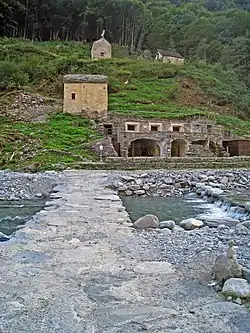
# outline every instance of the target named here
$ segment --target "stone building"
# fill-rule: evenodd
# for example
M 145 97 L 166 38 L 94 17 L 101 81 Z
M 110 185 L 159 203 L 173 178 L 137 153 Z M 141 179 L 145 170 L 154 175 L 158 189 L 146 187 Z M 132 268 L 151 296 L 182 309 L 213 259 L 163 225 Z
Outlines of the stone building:
M 161 61 L 166 63 L 175 64 L 183 64 L 184 62 L 184 58 L 179 53 L 172 51 L 167 51 L 158 49 L 156 53 L 155 61 L 156 60 Z
M 231 157 L 232 156 L 250 156 L 250 140 L 246 140 L 238 139 L 236 140 L 232 140 L 224 141 L 223 144 L 224 148 L 227 150 Z
M 177 157 L 194 156 L 221 156 L 226 154 L 223 144 L 223 128 L 217 125 L 213 122 L 203 117 L 195 117 L 183 120 L 179 120 L 158 118 L 148 120 L 144 118 L 119 115 L 109 115 L 107 123 L 103 123 L 103 128 L 105 133 L 112 138 L 113 145 L 120 157 L 132 157 L 147 156 L 151 157 L 158 156 L 173 156 Z
M 108 79 L 106 76 L 96 75 L 88 75 L 78 74 L 76 75 L 68 75 L 64 76 L 64 99 L 63 110 L 65 113 L 69 113 L 82 116 L 87 118 L 96 119 L 101 119 L 107 117 L 108 104 L 108 85 L 107 87 Z
M 104 38 L 105 31 L 103 31 L 101 38 L 93 43 L 91 51 L 91 55 L 92 59 L 108 59 L 112 58 L 112 47 L 110 43 Z
M 188 117 L 184 119 L 155 118 L 149 119 L 132 115 L 133 111 L 127 116 L 116 113 L 108 113 L 108 79 L 106 76 L 94 75 L 68 75 L 64 76 L 64 112 L 82 116 L 88 118 L 98 120 L 98 127 L 105 133 L 106 141 L 102 145 L 107 150 L 103 156 L 137 157 L 158 157 L 156 156 L 166 157 L 170 156 L 177 157 L 196 156 L 200 157 L 221 156 L 228 156 L 233 150 L 242 155 L 243 148 L 228 148 L 230 144 L 225 147 L 225 141 L 229 142 L 235 138 L 226 133 L 223 128 L 205 117 L 199 116 Z M 244 147 L 244 152 L 249 152 L 249 143 L 241 143 L 236 147 Z M 99 150 L 100 142 L 95 149 Z

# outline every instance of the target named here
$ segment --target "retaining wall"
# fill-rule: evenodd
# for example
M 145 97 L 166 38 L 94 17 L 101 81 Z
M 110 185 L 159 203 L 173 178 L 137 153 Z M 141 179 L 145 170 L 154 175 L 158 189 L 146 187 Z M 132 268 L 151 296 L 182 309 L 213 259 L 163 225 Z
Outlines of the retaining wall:
M 162 169 L 250 169 L 250 156 L 248 157 L 186 157 L 182 158 L 176 157 L 140 157 L 130 158 L 112 157 L 106 158 L 105 162 L 80 162 L 73 167 L 81 169 L 93 169 L 122 170 L 133 170 L 137 169 L 139 170 Z

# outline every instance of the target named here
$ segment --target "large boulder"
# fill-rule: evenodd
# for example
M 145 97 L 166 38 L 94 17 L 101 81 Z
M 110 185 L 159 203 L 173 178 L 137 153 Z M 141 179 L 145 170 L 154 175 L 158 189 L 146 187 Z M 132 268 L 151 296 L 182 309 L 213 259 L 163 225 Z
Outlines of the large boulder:
M 237 297 L 244 298 L 250 298 L 250 286 L 246 279 L 239 278 L 229 278 L 225 283 L 221 292 L 227 296 L 231 296 L 237 298 Z
M 224 192 L 222 189 L 216 188 L 211 188 L 213 189 L 208 189 L 207 192 L 208 195 L 214 197 L 216 197 L 217 198 L 221 196 Z
M 159 228 L 159 220 L 157 216 L 148 214 L 140 218 L 136 221 L 134 223 L 134 227 L 140 229 L 155 228 Z
M 186 219 L 180 222 L 180 226 L 186 230 L 192 230 L 203 227 L 204 223 L 201 221 L 194 218 L 188 218 L 190 219 Z
M 242 276 L 242 267 L 238 262 L 236 255 L 236 249 L 235 245 L 233 241 L 230 241 L 227 253 L 223 254 L 220 254 L 216 259 L 214 264 L 212 268 L 212 273 L 216 281 L 221 285 L 223 285 L 228 279 L 233 278 L 241 278 Z

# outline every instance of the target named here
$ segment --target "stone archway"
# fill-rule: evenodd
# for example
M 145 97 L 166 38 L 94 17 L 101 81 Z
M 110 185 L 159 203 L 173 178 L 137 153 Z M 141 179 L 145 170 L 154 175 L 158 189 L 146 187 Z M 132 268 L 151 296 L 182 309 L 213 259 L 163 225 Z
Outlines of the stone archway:
M 187 152 L 188 146 L 187 142 L 185 140 L 181 139 L 176 139 L 172 141 L 171 146 L 171 156 L 174 157 L 185 157 Z
M 217 152 L 218 148 L 216 142 L 212 141 L 209 141 L 209 150 L 215 155 L 217 155 Z
M 157 141 L 152 139 L 138 139 L 133 141 L 132 141 L 128 151 L 128 156 L 131 157 L 153 157 L 160 156 L 160 149 L 159 145 Z

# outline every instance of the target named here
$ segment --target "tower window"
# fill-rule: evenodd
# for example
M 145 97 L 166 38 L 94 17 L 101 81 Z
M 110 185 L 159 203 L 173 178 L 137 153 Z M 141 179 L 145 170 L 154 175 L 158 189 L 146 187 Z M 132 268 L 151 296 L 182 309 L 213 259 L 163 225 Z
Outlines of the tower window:
M 74 100 L 76 99 L 76 93 L 71 93 L 71 99 Z
M 101 52 L 101 56 L 104 57 L 105 53 L 104 55 L 104 52 Z

